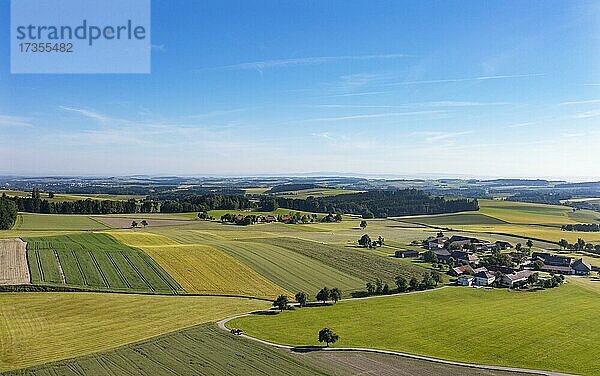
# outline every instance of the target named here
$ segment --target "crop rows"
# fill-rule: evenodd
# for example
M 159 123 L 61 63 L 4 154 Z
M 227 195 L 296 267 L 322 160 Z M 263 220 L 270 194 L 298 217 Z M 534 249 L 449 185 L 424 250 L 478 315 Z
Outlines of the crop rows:
M 64 284 L 68 286 L 99 290 L 132 290 L 142 292 L 151 292 L 172 293 L 180 291 L 181 287 L 161 268 L 148 256 L 141 251 L 126 246 L 116 241 L 107 234 L 72 234 L 68 235 L 28 239 L 28 257 L 33 283 L 42 284 Z

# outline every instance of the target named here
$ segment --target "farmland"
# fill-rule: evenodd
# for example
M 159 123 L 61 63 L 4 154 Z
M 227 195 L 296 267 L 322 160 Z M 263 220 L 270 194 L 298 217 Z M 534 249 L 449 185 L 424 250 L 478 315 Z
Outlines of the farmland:
M 600 368 L 600 359 L 597 352 L 597 336 L 600 320 L 596 313 L 600 307 L 598 290 L 586 289 L 572 282 L 557 289 L 525 293 L 503 290 L 450 288 L 419 294 L 411 294 L 358 301 L 343 301 L 333 306 L 307 308 L 269 316 L 253 315 L 234 320 L 227 325 L 241 328 L 250 335 L 270 341 L 300 346 L 318 345 L 315 334 L 323 327 L 331 327 L 341 336 L 337 345 L 344 347 L 368 347 L 405 352 L 464 362 L 524 367 L 592 375 Z
M 365 281 L 340 271 L 315 259 L 282 247 L 269 244 L 247 241 L 226 241 L 218 243 L 217 247 L 232 255 L 274 282 L 292 292 L 305 291 L 312 296 L 324 286 L 335 286 L 345 291 L 350 291 L 364 288 Z
M 141 248 L 149 255 L 180 284 L 188 293 L 205 294 L 252 296 L 256 297 L 273 298 L 280 294 L 289 294 L 289 292 L 270 281 L 263 276 L 226 253 L 211 246 L 192 244 L 178 244 L 167 238 L 159 235 L 122 232 L 114 234 L 124 243 Z
M 95 220 L 91 217 L 86 215 L 76 215 L 66 214 L 62 215 L 56 214 L 40 214 L 22 213 L 18 215 L 16 223 L 13 229 L 18 230 L 95 230 L 107 229 L 107 226 Z
M 240 313 L 267 307 L 267 303 L 255 300 L 236 298 L 212 297 L 186 297 L 118 294 L 78 293 L 0 293 L 0 371 L 10 370 L 83 355 L 105 350 L 198 324 L 209 322 Z
M 305 199 L 310 196 L 315 197 L 326 197 L 347 194 L 359 193 L 364 191 L 350 190 L 341 189 L 325 188 L 314 188 L 310 189 L 306 189 L 293 191 L 287 191 L 276 194 L 278 195 L 276 196 L 290 198 Z
M 131 199 L 141 199 L 145 197 L 141 195 L 124 195 L 102 194 L 67 194 L 55 193 L 53 198 L 48 197 L 48 193 L 41 193 L 41 198 L 52 202 L 73 201 L 89 199 L 96 200 L 118 200 L 125 201 Z M 5 192 L 8 196 L 27 197 L 31 197 L 31 192 L 18 191 L 12 190 L 0 190 L 0 196 Z
M 407 263 L 403 263 L 396 259 L 388 258 L 375 255 L 369 252 L 350 248 L 345 248 L 312 242 L 296 238 L 280 237 L 282 238 L 272 238 L 256 239 L 262 243 L 278 246 L 318 260 L 323 263 L 350 275 L 352 275 L 363 280 L 372 280 L 379 278 L 393 286 L 395 276 L 403 276 L 410 279 L 411 275 L 420 275 L 425 269 Z
M 27 238 L 28 244 L 28 260 L 31 271 L 31 279 L 32 283 L 43 285 L 61 285 L 96 290 L 175 293 L 181 290 L 180 286 L 146 254 L 117 242 L 114 238 L 104 234 L 85 233 L 48 237 Z
M 66 376 L 76 376 L 83 373 L 113 376 L 146 375 L 199 375 L 214 376 L 226 374 L 313 375 L 369 374 L 375 372 L 379 375 L 389 376 L 396 375 L 448 375 L 452 376 L 489 375 L 508 375 L 508 373 L 469 369 L 465 367 L 444 365 L 382 354 L 364 354 L 348 352 L 332 352 L 294 353 L 277 349 L 242 338 L 222 333 L 212 324 L 203 324 L 114 349 L 72 359 L 5 373 L 2 375 L 9 376 L 29 375 L 34 376 L 52 376 L 58 374 Z
M 0 240 L 0 285 L 11 285 L 26 284 L 30 282 L 30 278 L 26 255 L 26 243 L 25 243 L 19 239 L 11 239 L 9 240 Z

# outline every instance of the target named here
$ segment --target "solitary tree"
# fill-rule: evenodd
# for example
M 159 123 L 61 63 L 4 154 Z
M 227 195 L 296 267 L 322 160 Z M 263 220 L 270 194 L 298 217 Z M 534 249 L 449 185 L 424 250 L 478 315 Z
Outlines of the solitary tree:
M 440 273 L 436 271 L 432 271 L 431 274 L 432 279 L 434 282 L 436 287 L 439 283 L 443 282 L 442 281 L 442 278 L 441 273 Z
M 530 252 L 533 245 L 533 241 L 530 239 L 529 238 L 526 242 L 526 245 L 528 248 Z
M 273 302 L 273 306 L 277 307 L 281 311 L 283 311 L 287 306 L 289 302 L 289 301 L 286 295 L 281 294 L 283 295 L 279 295 L 275 301 Z
M 568 241 L 564 239 L 561 239 L 558 243 L 558 244 L 561 248 L 562 250 L 566 250 L 566 249 L 569 245 Z
M 364 248 L 371 247 L 372 243 L 372 242 L 370 238 L 367 234 L 365 234 L 358 240 L 358 244 Z
M 146 220 L 142 220 L 141 223 L 141 225 L 145 228 L 147 225 L 148 227 L 148 222 Z
M 138 226 L 138 222 L 134 220 L 133 222 L 132 220 L 131 226 L 132 228 L 136 228 Z
M 367 226 L 368 225 L 367 221 L 363 220 L 361 220 L 360 225 L 361 229 L 363 229 L 364 230 Z
M 401 276 L 397 276 L 395 279 L 395 283 L 397 287 L 399 292 L 403 292 L 407 290 L 408 288 L 408 284 L 407 280 L 403 277 Z
M 306 293 L 302 292 L 299 292 L 295 294 L 295 299 L 300 305 L 302 307 L 306 304 L 308 297 Z
M 336 302 L 342 299 L 342 292 L 337 288 L 332 288 L 330 291 L 330 299 L 334 301 L 334 303 L 338 303 Z
M 535 260 L 533 263 L 533 269 L 536 270 L 540 270 L 544 267 L 544 263 L 540 260 Z
M 324 287 L 317 293 L 316 298 L 319 301 L 323 302 L 324 305 L 330 297 L 330 290 L 326 287 Z
M 518 252 L 521 252 L 522 250 L 522 245 L 521 243 L 517 243 L 515 246 L 515 250 Z
M 324 328 L 320 330 L 318 334 L 318 339 L 320 343 L 325 342 L 327 347 L 329 347 L 329 344 L 337 342 L 339 340 L 339 336 L 329 328 Z

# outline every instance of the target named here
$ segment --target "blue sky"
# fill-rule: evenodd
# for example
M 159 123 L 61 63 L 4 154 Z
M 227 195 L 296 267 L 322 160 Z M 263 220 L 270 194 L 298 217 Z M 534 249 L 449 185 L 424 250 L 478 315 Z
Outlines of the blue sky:
M 148 75 L 11 75 L 8 52 L 0 60 L 0 174 L 124 175 L 128 174 L 227 175 L 283 174 L 315 172 L 411 176 L 554 177 L 582 180 L 600 178 L 600 2 L 594 1 L 172 1 L 152 1 L 152 73 Z M 0 48 L 9 52 L 9 1 L 0 2 Z

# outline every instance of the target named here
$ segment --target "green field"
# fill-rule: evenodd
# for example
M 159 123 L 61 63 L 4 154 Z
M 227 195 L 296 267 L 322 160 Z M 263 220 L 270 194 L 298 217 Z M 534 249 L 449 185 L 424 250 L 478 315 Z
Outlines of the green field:
M 145 253 L 120 243 L 107 234 L 90 233 L 57 236 L 29 238 L 24 239 L 27 243 L 27 254 L 31 275 L 31 280 L 33 284 L 75 287 L 96 290 L 150 292 L 171 294 L 183 291 L 180 285 Z
M 258 242 L 275 246 L 290 250 L 319 261 L 329 266 L 347 274 L 366 281 L 372 281 L 376 278 L 379 278 L 386 282 L 392 287 L 394 286 L 394 280 L 396 276 L 403 276 L 409 279 L 414 275 L 418 276 L 423 273 L 426 269 L 389 257 L 382 257 L 375 254 L 371 251 L 346 247 L 340 247 L 294 238 L 282 237 L 280 238 L 271 238 L 257 239 Z
M 97 293 L 0 293 L 0 371 L 21 368 L 105 350 L 198 324 L 215 321 L 225 317 L 266 307 L 270 304 L 260 301 L 240 298 L 163 296 Z
M 96 230 L 107 229 L 108 227 L 86 215 L 60 214 L 43 214 L 19 213 L 13 230 Z
M 600 316 L 596 315 L 600 307 L 600 298 L 598 290 L 585 289 L 575 284 L 569 283 L 558 288 L 530 293 L 501 290 L 450 288 L 423 293 L 354 301 L 343 301 L 333 306 L 305 308 L 274 315 L 253 315 L 234 320 L 228 326 L 241 328 L 250 335 L 273 342 L 302 346 L 318 345 L 316 333 L 323 327 L 331 327 L 340 335 L 340 341 L 335 345 L 342 347 L 367 347 L 392 350 L 464 362 L 551 370 L 597 376 L 600 366 L 597 347 L 600 336 Z
M 225 241 L 216 243 L 215 246 L 223 250 L 233 256 L 279 285 L 291 292 L 303 291 L 309 294 L 310 298 L 324 286 L 337 287 L 344 291 L 363 290 L 365 285 L 364 281 L 351 275 L 344 273 L 333 267 L 320 262 L 315 259 L 282 247 L 268 244 L 249 241 Z
M 88 374 L 112 376 L 147 375 L 188 375 L 219 376 L 224 374 L 235 375 L 253 375 L 257 374 L 277 376 L 291 375 L 371 375 L 375 374 L 385 376 L 409 375 L 422 376 L 492 376 L 516 376 L 521 374 L 481 370 L 464 367 L 445 365 L 390 355 L 344 351 L 336 352 L 314 352 L 300 353 L 277 349 L 220 331 L 214 324 L 203 324 L 189 328 L 166 334 L 136 343 L 101 352 L 66 360 L 3 373 L 2 376 L 76 376 Z
M 121 231 L 119 232 L 112 232 L 113 236 L 125 244 L 142 249 L 173 277 L 188 293 L 216 295 L 230 295 L 266 298 L 274 298 L 280 294 L 290 295 L 290 292 L 279 286 L 233 257 L 209 244 L 181 244 L 165 236 L 145 232 L 131 231 Z
M 476 224 L 501 224 L 506 222 L 490 216 L 483 214 L 468 212 L 461 212 L 463 213 L 434 215 L 424 216 L 420 216 L 402 217 L 402 219 L 416 223 L 421 223 L 429 225 L 453 225 Z
M 71 376 L 90 374 L 113 376 L 146 375 L 211 375 L 218 376 L 226 374 L 245 375 L 261 374 L 266 375 L 322 375 L 333 374 L 303 361 L 298 356 L 222 332 L 213 324 L 205 324 L 155 338 L 143 342 L 125 346 L 115 349 L 74 359 L 7 373 L 2 375 Z

